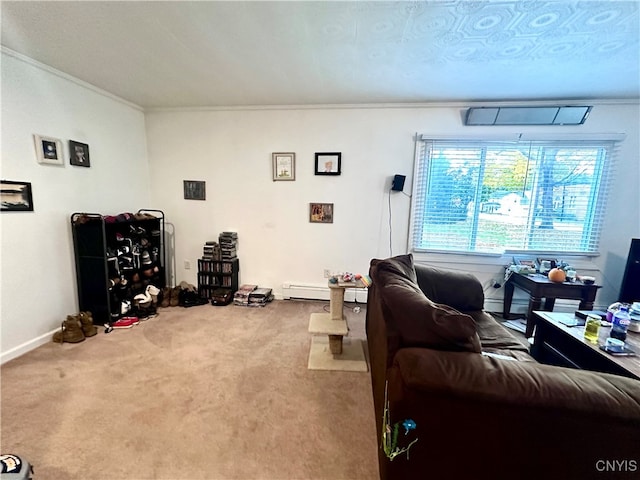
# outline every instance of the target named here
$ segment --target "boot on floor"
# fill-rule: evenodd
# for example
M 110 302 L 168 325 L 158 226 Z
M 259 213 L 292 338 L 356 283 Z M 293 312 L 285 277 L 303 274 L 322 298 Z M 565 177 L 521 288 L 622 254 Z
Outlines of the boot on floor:
M 161 296 L 162 298 L 159 306 L 163 308 L 169 307 L 170 306 L 170 302 L 172 289 L 171 287 L 164 287 L 162 290 Z
M 76 315 L 68 315 L 66 320 L 61 323 L 61 330 L 53 335 L 53 342 L 58 343 L 68 342 L 69 343 L 78 343 L 85 340 L 85 336 L 81 327 L 80 321 Z
M 92 313 L 88 311 L 78 313 L 78 318 L 81 324 L 82 331 L 85 337 L 90 337 L 95 335 L 99 332 L 93 323 Z

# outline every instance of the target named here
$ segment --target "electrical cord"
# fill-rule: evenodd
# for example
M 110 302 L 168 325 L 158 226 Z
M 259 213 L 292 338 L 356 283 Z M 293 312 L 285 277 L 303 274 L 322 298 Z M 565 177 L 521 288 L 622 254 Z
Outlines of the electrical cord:
M 391 188 L 388 193 L 388 198 L 389 220 L 389 256 L 392 257 L 392 220 L 391 199 Z
M 393 256 L 392 249 L 392 218 L 391 199 L 391 195 L 392 189 L 389 189 L 388 194 L 388 199 L 389 221 L 389 257 Z M 401 193 L 408 197 L 409 198 L 411 198 L 411 195 L 406 193 L 403 191 L 399 192 Z

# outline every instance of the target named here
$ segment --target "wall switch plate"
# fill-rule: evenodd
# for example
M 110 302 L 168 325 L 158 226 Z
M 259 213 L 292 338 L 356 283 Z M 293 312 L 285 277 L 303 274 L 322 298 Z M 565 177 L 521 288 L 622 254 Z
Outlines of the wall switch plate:
M 185 260 L 184 263 L 184 269 L 187 270 L 191 269 L 191 264 L 189 260 Z
M 330 278 L 331 276 L 330 269 L 324 269 L 324 278 Z

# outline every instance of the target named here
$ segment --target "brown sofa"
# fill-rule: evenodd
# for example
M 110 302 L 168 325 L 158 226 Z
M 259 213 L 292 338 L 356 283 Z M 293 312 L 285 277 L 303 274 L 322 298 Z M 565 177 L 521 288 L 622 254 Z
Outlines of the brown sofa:
M 469 274 L 441 270 L 414 263 L 412 254 L 371 261 L 366 324 L 379 451 L 380 479 L 581 479 L 640 478 L 640 382 L 619 376 L 538 364 L 530 357 L 526 347 L 484 310 L 484 292 L 478 280 Z M 383 422 L 389 425 L 387 438 L 394 439 L 394 426 L 398 425 L 395 452 L 410 447 L 390 460 L 383 450 Z M 382 422 L 386 404 L 389 421 Z

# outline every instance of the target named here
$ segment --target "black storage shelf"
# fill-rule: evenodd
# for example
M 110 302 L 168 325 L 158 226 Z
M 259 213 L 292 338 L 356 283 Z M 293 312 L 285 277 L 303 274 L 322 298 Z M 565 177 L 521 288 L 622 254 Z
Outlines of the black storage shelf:
M 140 256 L 133 253 L 134 247 L 148 252 L 158 270 L 151 279 L 145 278 L 140 282 L 143 286 L 151 281 L 157 287 L 161 289 L 167 285 L 166 276 L 166 254 L 164 242 L 165 222 L 164 214 L 161 210 L 142 209 L 137 212 L 137 216 L 126 219 L 119 218 L 115 221 L 106 221 L 102 214 L 78 212 L 71 214 L 71 225 L 74 244 L 79 311 L 88 311 L 92 313 L 94 324 L 102 325 L 111 322 L 117 314 L 120 306 L 114 304 L 112 292 L 114 281 L 123 278 L 130 282 L 135 272 L 139 271 Z M 113 256 L 114 252 L 122 251 L 126 246 L 132 251 L 125 256 L 134 260 L 130 266 L 122 267 L 119 256 Z M 141 292 L 132 291 L 131 296 Z M 140 247 L 140 242 L 144 243 L 144 247 Z
M 201 298 L 211 299 L 215 290 L 224 288 L 231 290 L 234 294 L 238 289 L 239 258 L 231 260 L 218 260 L 198 259 L 198 292 Z

